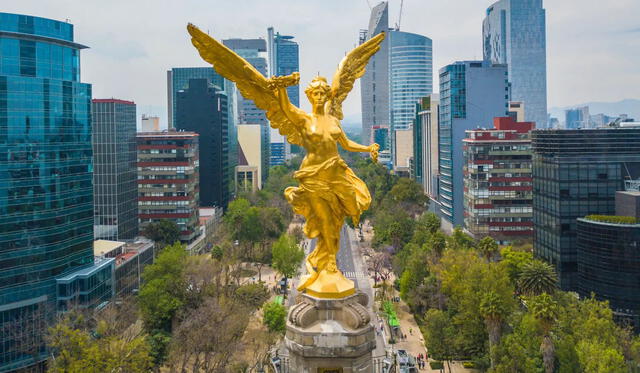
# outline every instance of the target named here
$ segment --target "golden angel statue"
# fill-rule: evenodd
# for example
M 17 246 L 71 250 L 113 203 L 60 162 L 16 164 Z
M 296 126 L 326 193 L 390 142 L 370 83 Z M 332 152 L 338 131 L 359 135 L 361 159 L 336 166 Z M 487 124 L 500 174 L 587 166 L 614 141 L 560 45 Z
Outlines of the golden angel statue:
M 266 78 L 249 63 L 231 50 L 190 23 L 187 28 L 192 38 L 192 42 L 204 60 L 212 64 L 214 69 L 225 78 L 234 82 L 242 95 L 247 99 L 253 100 L 258 108 L 265 110 L 270 125 L 286 137 L 289 143 L 301 146 L 306 150 L 306 155 L 294 177 L 299 183 L 299 187 L 289 187 L 283 192 L 296 213 L 303 215 L 306 219 L 304 231 L 308 238 L 317 238 L 317 245 L 306 259 L 307 275 L 302 278 L 298 289 L 318 298 L 341 298 L 355 293 L 355 285 L 338 270 L 336 260 L 340 242 L 340 233 L 345 217 L 351 217 L 357 224 L 361 214 L 370 206 L 371 196 L 364 182 L 358 178 L 339 155 L 337 143 L 350 152 L 369 152 L 373 160 L 377 161 L 379 145 L 364 146 L 349 140 L 341 127 L 340 121 L 343 117 L 342 103 L 350 92 L 356 79 L 364 74 L 366 65 L 371 56 L 378 51 L 385 36 L 381 33 L 352 50 L 340 63 L 331 85 L 322 76 L 315 77 L 305 90 L 312 107 L 312 113 L 307 113 L 292 104 L 288 97 L 286 87 L 299 83 L 299 74 Z

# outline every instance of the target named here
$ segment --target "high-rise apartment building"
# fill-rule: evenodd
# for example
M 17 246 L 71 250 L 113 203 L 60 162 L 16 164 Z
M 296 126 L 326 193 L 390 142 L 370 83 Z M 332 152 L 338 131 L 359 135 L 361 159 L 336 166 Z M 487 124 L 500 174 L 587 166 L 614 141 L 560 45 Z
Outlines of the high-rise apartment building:
M 299 44 L 293 40 L 294 36 L 284 35 L 274 31 L 273 27 L 267 28 L 267 45 L 269 65 L 269 76 L 285 76 L 299 71 Z M 296 152 L 300 150 L 297 146 L 293 146 L 287 142 L 285 136 L 279 134 L 278 130 L 271 129 L 271 154 L 270 165 L 284 164 L 284 160 L 288 159 L 291 155 L 292 149 Z M 298 107 L 300 106 L 300 89 L 299 85 L 287 87 L 287 93 L 292 104 Z
M 474 238 L 478 239 L 489 235 L 502 244 L 508 244 L 517 239 L 531 239 L 533 232 L 532 205 L 531 148 L 530 132 L 533 128 L 533 122 L 516 122 L 510 117 L 498 117 L 493 120 L 494 128 L 467 130 L 463 148 L 465 161 L 464 170 L 464 227 Z
M 228 157 L 230 139 L 228 118 L 227 95 L 217 87 L 211 84 L 205 79 L 191 79 L 187 88 L 179 91 L 176 96 L 176 129 L 195 132 L 199 135 L 199 177 L 200 185 L 199 202 L 201 206 L 217 206 L 225 208 L 235 193 L 234 177 L 237 161 L 230 165 Z
M 432 94 L 421 99 L 418 103 L 416 109 L 416 116 L 413 127 L 414 145 L 413 143 L 414 159 L 414 174 L 417 182 L 421 184 L 425 193 L 433 200 L 437 200 L 438 188 L 437 189 L 438 182 L 439 152 L 438 145 L 439 137 L 438 120 L 439 94 Z
M 265 171 L 261 174 L 262 179 L 261 182 L 265 182 L 268 174 L 270 147 L 270 129 L 268 120 L 265 112 L 261 109 L 257 108 L 254 102 L 243 97 L 238 90 L 235 90 L 237 106 L 237 124 L 260 124 L 262 131 L 261 151 L 263 163 L 261 168 Z M 268 69 L 266 55 L 266 43 L 264 39 L 228 39 L 223 41 L 223 44 L 251 63 L 262 75 L 267 76 Z
M 640 180 L 640 127 L 622 127 L 581 130 L 532 130 L 533 167 L 532 171 L 533 183 L 534 254 L 556 267 L 562 289 L 575 291 L 577 287 L 577 234 L 576 219 L 592 214 L 611 215 L 615 214 L 615 191 L 625 190 L 625 181 Z
M 388 2 L 384 1 L 372 9 L 368 30 L 360 35 L 360 44 L 381 32 L 387 32 L 385 40 L 380 44 L 380 49 L 370 60 L 367 66 L 365 74 L 361 79 L 362 121 L 362 139 L 370 138 L 372 126 L 389 126 L 391 138 L 391 151 L 395 167 L 397 158 L 395 154 L 396 150 L 395 130 L 410 130 L 415 118 L 415 104 L 423 97 L 431 94 L 433 90 L 432 53 L 432 40 L 424 36 L 388 28 Z
M 523 102 L 526 108 L 525 121 L 536 122 L 536 128 L 546 128 L 547 124 L 546 51 L 546 30 L 545 11 L 542 0 L 501 0 L 496 2 L 487 9 L 483 25 L 483 49 L 484 59 L 493 63 L 507 65 L 512 92 L 511 96 L 513 100 Z
M 589 113 L 589 106 L 584 106 L 566 110 L 565 111 L 565 129 L 586 129 L 591 128 L 591 117 Z
M 116 99 L 92 99 L 93 148 L 94 172 L 94 235 L 95 239 L 120 240 L 132 240 L 138 233 L 136 146 L 136 106 L 134 102 Z
M 462 146 L 466 131 L 474 129 L 492 122 L 494 117 L 508 116 L 509 88 L 507 69 L 506 65 L 496 65 L 486 61 L 460 61 L 443 67 L 440 71 L 439 143 L 439 176 L 438 209 L 445 222 L 455 226 L 462 226 L 464 222 L 463 210 L 463 172 L 464 160 Z
M 42 18 L 16 14 L 0 13 L 0 145 L 0 282 L 0 371 L 5 372 L 32 366 L 42 370 L 47 354 L 44 337 L 57 312 L 65 310 L 70 299 L 79 307 L 91 307 L 108 300 L 112 294 L 111 274 L 114 260 L 94 261 L 92 246 L 93 238 L 93 216 L 91 100 L 91 85 L 80 82 L 80 51 L 88 47 L 74 42 L 73 24 Z M 86 281 L 90 281 L 93 286 L 89 288 Z M 76 287 L 65 287 L 71 283 Z
M 186 132 L 164 131 L 161 132 L 138 133 L 136 138 L 138 159 L 138 205 L 140 226 L 141 230 L 149 223 L 165 219 L 171 220 L 177 224 L 181 232 L 181 242 L 192 242 L 199 234 L 199 167 L 198 134 L 193 132 Z

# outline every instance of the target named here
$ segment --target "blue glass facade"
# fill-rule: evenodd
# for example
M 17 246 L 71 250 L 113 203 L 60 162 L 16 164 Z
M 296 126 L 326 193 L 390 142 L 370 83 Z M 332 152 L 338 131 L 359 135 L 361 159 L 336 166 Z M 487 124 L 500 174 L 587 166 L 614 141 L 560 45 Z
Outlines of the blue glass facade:
M 94 260 L 92 247 L 93 231 L 92 151 L 91 140 L 91 86 L 80 82 L 80 49 L 87 48 L 73 41 L 73 24 L 35 17 L 2 13 L 0 17 L 0 372 L 34 364 L 46 358 L 42 331 L 55 314 L 56 300 L 56 278 L 68 275 L 76 270 L 92 267 Z
M 547 124 L 546 50 L 545 11 L 541 0 L 500 0 L 489 7 L 483 23 L 483 50 L 484 59 L 493 63 L 507 64 L 509 76 L 512 87 L 512 100 L 524 102 L 525 112 L 525 121 L 532 121 L 536 123 L 536 128 L 547 128 Z
M 494 65 L 486 61 L 460 61 L 444 67 L 439 71 L 440 77 L 439 140 L 439 167 L 440 175 L 438 191 L 438 199 L 441 217 L 453 225 L 463 225 L 464 221 L 463 167 L 464 161 L 462 145 L 466 130 L 471 130 L 483 126 L 490 126 L 493 122 L 493 117 L 508 116 L 509 88 L 507 69 L 506 65 Z

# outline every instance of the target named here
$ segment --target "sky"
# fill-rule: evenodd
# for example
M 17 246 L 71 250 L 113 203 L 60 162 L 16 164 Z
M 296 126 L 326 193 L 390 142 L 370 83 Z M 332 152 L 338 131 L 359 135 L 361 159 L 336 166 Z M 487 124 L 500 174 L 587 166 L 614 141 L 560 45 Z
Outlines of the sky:
M 217 39 L 266 37 L 267 27 L 272 26 L 282 34 L 293 35 L 300 46 L 300 68 L 302 89 L 318 73 L 330 79 L 342 57 L 357 44 L 358 31 L 367 27 L 371 6 L 377 5 L 377 0 L 75 0 L 0 0 L 0 11 L 38 16 L 74 23 L 75 40 L 90 47 L 81 54 L 82 81 L 93 85 L 93 98 L 116 98 L 136 101 L 139 114 L 160 115 L 162 126 L 166 125 L 167 107 L 166 71 L 172 67 L 207 66 L 190 42 L 186 29 L 187 22 L 193 23 Z M 640 98 L 640 0 L 544 0 L 547 24 L 547 78 L 549 107 L 564 107 L 591 101 L 617 101 L 626 98 Z M 494 0 L 404 0 L 400 30 L 429 36 L 433 41 L 434 91 L 438 86 L 437 70 L 455 60 L 482 59 L 482 22 L 486 9 Z M 356 85 L 344 105 L 346 119 L 358 121 L 360 110 L 360 85 Z M 398 22 L 400 0 L 390 0 L 390 26 Z M 310 105 L 301 96 L 301 107 L 308 110 Z

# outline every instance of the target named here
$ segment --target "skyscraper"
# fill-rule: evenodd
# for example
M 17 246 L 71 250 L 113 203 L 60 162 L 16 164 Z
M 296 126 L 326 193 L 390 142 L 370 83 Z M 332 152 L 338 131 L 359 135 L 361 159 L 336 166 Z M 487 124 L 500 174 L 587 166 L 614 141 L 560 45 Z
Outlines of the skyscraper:
M 274 32 L 273 27 L 269 27 L 267 31 L 268 36 L 267 43 L 269 63 L 269 76 L 283 76 L 299 71 L 299 46 L 297 42 L 293 41 L 294 36 L 282 35 L 278 32 Z M 271 156 L 270 165 L 284 164 L 284 160 L 288 159 L 290 155 L 292 146 L 286 140 L 284 136 L 279 134 L 278 130 L 271 128 Z M 287 92 L 292 104 L 298 107 L 300 106 L 300 100 L 299 85 L 287 87 Z
M 420 100 L 417 105 L 416 112 L 416 116 L 413 129 L 414 143 L 413 149 L 414 153 L 414 163 L 416 180 L 423 186 L 423 190 L 431 199 L 436 200 L 438 192 L 437 188 L 438 168 L 438 149 L 439 133 L 438 122 L 439 94 L 432 94 Z
M 536 122 L 536 128 L 546 128 L 548 124 L 547 117 L 546 57 L 545 11 L 541 0 L 501 0 L 496 2 L 487 9 L 483 25 L 483 43 L 484 59 L 496 64 L 507 64 L 511 88 L 511 95 L 513 100 L 523 102 L 525 106 L 525 121 Z
M 382 2 L 372 9 L 369 28 L 366 34 L 361 37 L 360 44 L 383 31 L 388 33 L 379 50 L 370 60 L 367 66 L 367 70 L 361 80 L 363 139 L 369 138 L 372 126 L 381 125 L 389 125 L 391 138 L 391 151 L 395 167 L 400 162 L 404 167 L 404 159 L 399 159 L 396 155 L 396 130 L 402 131 L 410 129 L 415 118 L 415 104 L 423 97 L 432 93 L 432 40 L 421 35 L 401 31 L 397 29 L 388 29 L 388 2 Z
M 80 50 L 88 47 L 74 42 L 73 24 L 42 18 L 0 12 L 0 143 L 0 281 L 0 371 L 8 371 L 40 363 L 48 357 L 43 336 L 57 311 L 66 309 L 67 300 L 82 298 L 78 306 L 91 306 L 109 299 L 112 293 L 111 274 L 114 260 L 93 260 L 93 209 L 91 121 L 91 85 L 80 82 Z M 85 287 L 84 280 L 90 280 L 95 287 Z
M 584 106 L 566 110 L 565 111 L 565 129 L 586 129 L 591 128 L 591 119 L 588 106 Z
M 133 239 L 138 233 L 137 189 L 136 120 L 136 107 L 135 102 L 115 99 L 93 99 L 92 106 L 94 176 L 94 235 L 96 239 L 106 239 L 115 241 Z
M 262 109 L 257 108 L 253 101 L 244 98 L 237 89 L 236 92 L 237 111 L 238 115 L 237 124 L 260 124 L 262 131 L 262 139 L 261 143 L 262 161 L 262 182 L 265 182 L 268 176 L 268 172 L 270 148 L 270 129 L 266 114 Z M 264 39 L 229 39 L 223 40 L 223 44 L 234 51 L 254 66 L 262 75 L 267 76 L 266 43 Z
M 236 164 L 229 164 L 228 156 L 229 142 L 229 126 L 227 112 L 227 95 L 217 87 L 211 84 L 205 79 L 190 79 L 188 88 L 178 91 L 176 98 L 176 129 L 199 133 L 200 206 L 217 206 L 225 208 L 235 192 L 234 178 Z
M 445 221 L 454 226 L 463 225 L 463 168 L 464 162 L 462 146 L 466 131 L 492 122 L 493 118 L 508 115 L 509 87 L 506 65 L 495 65 L 485 61 L 458 61 L 440 69 L 439 147 L 439 194 L 438 198 L 439 210 Z
M 177 95 L 179 91 L 187 89 L 191 79 L 206 79 L 209 84 L 217 87 L 225 93 L 227 98 L 227 115 L 228 129 L 227 162 L 233 171 L 237 164 L 238 158 L 237 124 L 236 111 L 237 108 L 235 84 L 219 76 L 212 67 L 185 67 L 183 68 L 173 68 L 167 72 L 169 120 L 169 129 L 176 128 L 176 115 Z
M 625 181 L 640 180 L 640 128 L 628 127 L 614 128 L 606 127 L 601 129 L 575 130 L 537 130 L 532 132 L 533 167 L 532 171 L 533 181 L 534 254 L 556 267 L 562 290 L 577 291 L 577 218 L 582 218 L 589 214 L 610 215 L 615 214 L 615 191 L 625 190 Z

